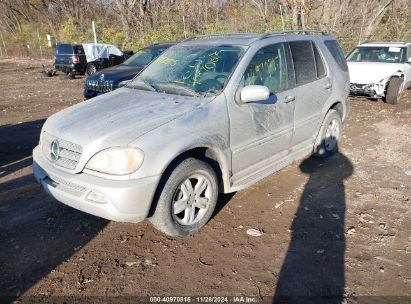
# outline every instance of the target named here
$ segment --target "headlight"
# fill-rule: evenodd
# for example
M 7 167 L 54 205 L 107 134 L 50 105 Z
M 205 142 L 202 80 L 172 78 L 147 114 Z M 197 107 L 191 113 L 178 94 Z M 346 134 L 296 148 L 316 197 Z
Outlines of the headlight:
M 110 148 L 97 153 L 87 162 L 86 168 L 92 170 L 113 175 L 124 175 L 129 174 L 134 172 L 142 165 L 144 157 L 144 153 L 141 149 L 126 147 L 116 147 L 114 148 Z
M 119 88 L 124 86 L 129 82 L 131 81 L 129 80 L 126 80 L 119 82 L 117 85 Z

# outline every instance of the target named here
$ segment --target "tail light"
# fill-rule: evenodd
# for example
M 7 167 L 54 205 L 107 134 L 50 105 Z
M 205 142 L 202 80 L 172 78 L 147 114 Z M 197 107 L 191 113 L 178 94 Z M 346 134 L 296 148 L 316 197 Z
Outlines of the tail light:
M 79 63 L 80 63 L 80 59 L 79 56 L 75 55 L 73 57 L 73 63 L 76 63 L 74 64 Z

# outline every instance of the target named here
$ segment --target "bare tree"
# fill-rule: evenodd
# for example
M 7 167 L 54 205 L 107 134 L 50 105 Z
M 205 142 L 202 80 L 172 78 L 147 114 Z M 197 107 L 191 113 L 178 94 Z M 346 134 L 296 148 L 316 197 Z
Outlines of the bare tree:
M 258 8 L 260 15 L 260 16 L 264 23 L 265 29 L 267 32 L 268 28 L 268 13 L 267 4 L 267 0 L 252 0 L 252 3 Z
M 130 41 L 132 37 L 132 31 L 133 21 L 135 18 L 135 11 L 137 4 L 141 4 L 136 0 L 116 0 L 115 2 L 116 6 L 112 10 L 119 16 L 121 24 L 122 24 L 124 33 L 127 41 Z
M 394 0 L 390 0 L 385 2 L 378 10 L 371 19 L 367 27 L 362 35 L 360 33 L 360 42 L 363 35 L 365 41 L 369 40 L 371 38 L 372 34 L 377 26 L 379 25 L 389 5 L 393 3 Z

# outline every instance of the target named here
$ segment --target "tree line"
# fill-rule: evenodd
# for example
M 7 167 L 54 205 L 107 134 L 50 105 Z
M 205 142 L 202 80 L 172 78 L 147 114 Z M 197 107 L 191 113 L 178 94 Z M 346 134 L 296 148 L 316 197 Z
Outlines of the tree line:
M 98 42 L 114 44 L 123 49 L 136 50 L 151 43 L 166 41 L 177 41 L 189 36 L 214 33 L 235 32 L 255 32 L 260 33 L 285 29 L 298 29 L 307 28 L 325 31 L 338 38 L 345 51 L 362 42 L 371 40 L 400 41 L 411 41 L 411 0 L 1 0 L 0 8 L 0 56 L 37 56 L 41 55 L 48 56 L 52 55 L 52 48 L 48 47 L 47 35 L 50 35 L 52 44 L 59 42 L 80 43 L 93 41 L 92 20 L 96 25 Z

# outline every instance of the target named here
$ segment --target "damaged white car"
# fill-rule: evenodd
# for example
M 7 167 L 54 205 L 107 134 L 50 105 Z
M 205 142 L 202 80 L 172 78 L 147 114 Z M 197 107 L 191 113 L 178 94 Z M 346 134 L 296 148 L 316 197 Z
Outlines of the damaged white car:
M 397 42 L 385 42 L 383 43 L 364 43 L 353 49 L 347 57 L 347 61 L 350 75 L 350 93 L 353 95 L 360 95 L 372 98 L 382 98 L 386 103 L 395 104 L 399 102 L 402 92 L 406 89 L 411 87 L 411 43 Z

